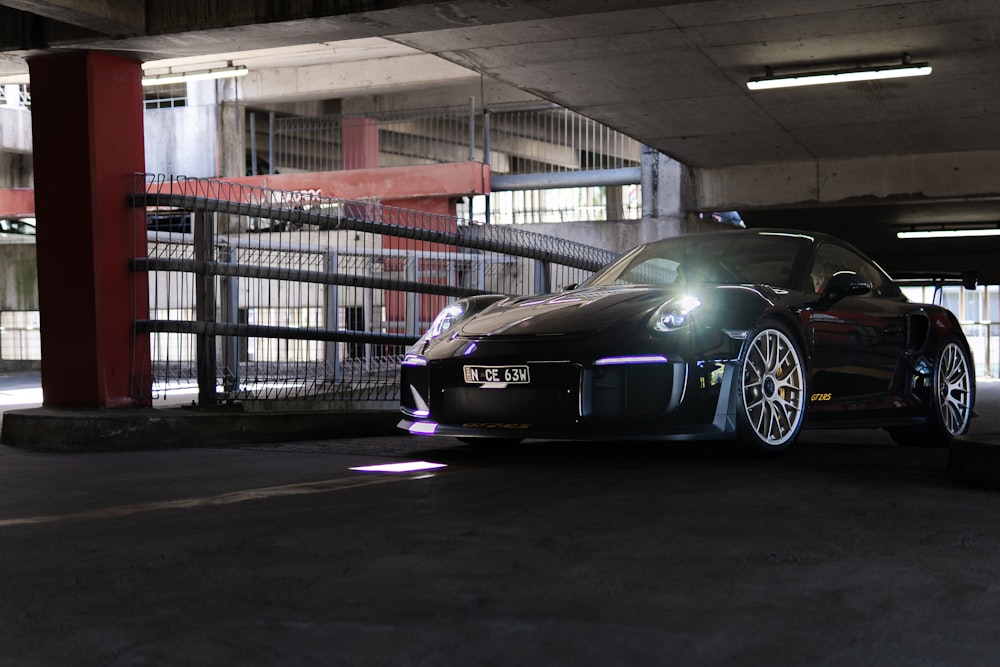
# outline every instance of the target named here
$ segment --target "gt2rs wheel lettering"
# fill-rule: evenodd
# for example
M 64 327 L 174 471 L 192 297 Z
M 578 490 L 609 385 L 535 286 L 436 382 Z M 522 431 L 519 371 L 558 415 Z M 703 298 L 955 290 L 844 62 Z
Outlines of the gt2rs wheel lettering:
M 781 445 L 796 434 L 803 415 L 805 391 L 803 370 L 798 351 L 790 339 L 780 330 L 773 328 L 765 328 L 758 333 L 750 343 L 744 363 L 742 377 L 743 407 L 749 424 L 757 438 L 763 443 L 769 445 Z
M 952 435 L 960 435 L 965 432 L 970 418 L 971 408 L 971 380 L 967 357 L 956 342 L 949 342 L 942 350 L 936 372 L 936 389 L 938 397 L 938 406 L 943 427 Z

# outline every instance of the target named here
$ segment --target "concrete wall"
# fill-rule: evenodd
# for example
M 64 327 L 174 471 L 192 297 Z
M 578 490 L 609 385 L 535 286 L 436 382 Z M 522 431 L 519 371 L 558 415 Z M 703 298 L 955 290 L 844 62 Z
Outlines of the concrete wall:
M 30 237 L 17 237 L 0 233 L 0 311 L 38 311 L 37 268 L 35 246 L 35 240 Z
M 212 177 L 216 175 L 218 159 L 216 144 L 218 120 L 218 111 L 214 104 L 163 109 L 147 110 L 144 117 L 146 171 L 151 173 L 181 175 L 192 177 Z
M 980 199 L 992 200 L 1000 196 L 1000 179 L 995 175 L 1000 151 L 967 151 L 955 153 L 946 153 L 735 166 L 697 170 L 695 174 L 695 191 L 700 210 L 757 210 L 818 205 L 859 205 L 934 202 Z
M 699 220 L 696 216 L 690 214 L 677 218 L 648 219 L 629 221 L 601 221 L 530 224 L 521 226 L 524 230 L 561 238 L 618 253 L 622 253 L 639 244 L 677 235 L 681 233 L 696 233 L 702 231 L 713 231 L 732 228 L 721 224 Z
M 5 152 L 0 149 L 0 188 L 33 188 L 33 156 L 29 153 L 21 153 Z
M 0 107 L 0 152 L 25 153 L 30 153 L 32 149 L 32 127 L 30 110 L 23 107 L 10 107 L 5 105 Z

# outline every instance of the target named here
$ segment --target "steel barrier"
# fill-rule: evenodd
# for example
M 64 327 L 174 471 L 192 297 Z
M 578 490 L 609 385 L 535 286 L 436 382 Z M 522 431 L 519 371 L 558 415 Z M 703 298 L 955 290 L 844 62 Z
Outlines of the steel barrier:
M 308 196 L 208 179 L 169 178 L 161 175 L 137 175 L 132 204 L 160 230 L 166 217 L 178 231 L 147 231 L 147 256 L 134 259 L 133 269 L 148 275 L 148 302 L 149 318 L 135 321 L 135 336 L 149 336 L 154 376 L 140 386 L 152 386 L 157 397 L 178 389 L 197 387 L 199 405 L 264 399 L 286 401 L 352 401 L 395 400 L 398 396 L 398 363 L 406 346 L 414 342 L 442 307 L 455 298 L 482 293 L 531 294 L 553 291 L 581 280 L 616 256 L 612 252 L 511 227 L 476 225 L 454 218 L 360 202 Z M 267 234 L 251 233 L 252 221 L 280 231 Z

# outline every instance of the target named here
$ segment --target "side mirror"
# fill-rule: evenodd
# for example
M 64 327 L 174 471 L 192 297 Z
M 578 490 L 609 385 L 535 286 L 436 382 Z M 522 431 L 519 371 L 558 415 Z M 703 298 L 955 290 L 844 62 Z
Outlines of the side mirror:
M 848 296 L 860 296 L 870 292 L 873 286 L 871 282 L 862 276 L 852 271 L 841 271 L 834 274 L 827 282 L 819 299 L 815 302 L 815 306 L 821 309 L 827 308 L 837 301 Z
M 858 296 L 868 293 L 872 288 L 872 283 L 857 273 L 849 271 L 841 271 L 836 273 L 830 278 L 825 287 L 824 293 L 840 298 L 848 296 Z
M 571 284 L 565 285 L 560 288 L 560 291 L 570 291 L 576 289 L 578 285 L 577 283 L 575 283 Z

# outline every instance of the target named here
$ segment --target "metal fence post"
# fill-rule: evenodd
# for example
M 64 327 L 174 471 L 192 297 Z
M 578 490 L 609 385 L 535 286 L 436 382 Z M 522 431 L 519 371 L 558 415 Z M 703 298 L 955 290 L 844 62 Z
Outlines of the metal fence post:
M 236 336 L 228 336 L 224 338 L 223 353 L 223 387 L 227 395 L 238 390 L 241 376 L 240 337 Z M 223 322 L 227 324 L 239 324 L 239 277 L 227 275 L 220 278 L 221 285 L 220 304 Z M 237 261 L 237 249 L 228 244 L 224 244 L 219 246 L 219 261 L 235 265 Z
M 405 292 L 405 299 L 404 332 L 412 334 L 419 335 L 419 294 L 415 292 Z M 405 280 L 416 283 L 418 280 L 418 257 L 415 255 L 404 255 L 405 269 Z
M 335 284 L 327 284 L 325 288 L 324 311 L 324 327 L 328 330 L 339 330 L 339 286 Z M 327 368 L 332 368 L 333 382 L 338 384 L 341 380 L 342 372 L 340 366 L 338 341 L 326 341 L 325 346 L 325 357 Z M 324 254 L 325 265 L 324 269 L 327 274 L 334 274 L 338 273 L 339 255 L 337 251 L 333 250 Z
M 215 276 L 207 269 L 207 263 L 214 259 L 215 232 L 214 223 L 214 215 L 201 211 L 193 212 L 194 252 L 197 270 L 195 282 L 195 301 L 196 321 L 210 326 L 216 322 L 216 309 Z M 216 339 L 214 333 L 198 333 L 196 337 L 196 357 L 199 405 L 205 407 L 216 403 Z
M 268 170 L 270 174 L 275 174 L 274 163 L 274 150 L 275 128 L 275 112 L 271 111 L 269 115 L 268 146 L 268 154 L 269 166 Z
M 363 321 L 364 331 L 373 333 L 375 320 L 374 289 L 366 287 L 363 291 Z M 370 372 L 372 365 L 373 345 L 369 343 L 365 343 L 364 348 L 364 368 L 365 372 Z M 373 277 L 375 273 L 374 268 L 374 259 L 370 257 L 364 261 L 365 270 L 364 272 L 367 277 Z
M 483 142 L 484 146 L 483 153 L 483 163 L 490 166 L 491 152 L 491 118 L 489 109 L 484 109 L 483 120 Z
M 469 97 L 469 153 L 468 157 L 469 161 L 475 161 L 475 97 Z
M 551 267 L 549 262 L 539 260 L 535 260 L 534 285 L 534 289 L 533 294 L 543 294 L 550 291 L 550 277 Z
M 249 120 L 250 149 L 251 153 L 251 175 L 257 176 L 257 159 L 256 136 L 256 113 L 249 113 Z
M 993 323 L 987 322 L 985 327 L 986 331 L 985 352 L 985 369 L 986 367 L 985 375 L 991 377 L 995 375 L 992 370 L 991 351 L 991 340 Z

